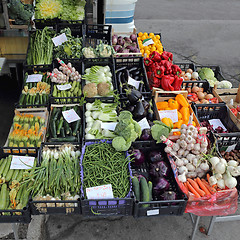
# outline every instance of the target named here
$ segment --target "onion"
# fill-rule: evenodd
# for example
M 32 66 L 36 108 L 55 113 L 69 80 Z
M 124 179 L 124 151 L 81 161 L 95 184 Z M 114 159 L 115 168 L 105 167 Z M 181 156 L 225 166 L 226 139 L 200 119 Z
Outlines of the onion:
M 189 68 L 189 70 L 188 68 L 186 72 L 192 74 L 193 72 L 193 70 Z
M 208 100 L 213 98 L 213 95 L 212 94 L 208 94 L 205 96 L 205 100 L 206 98 Z
M 200 100 L 204 99 L 205 97 L 203 92 L 197 92 L 197 95 Z
M 132 152 L 134 156 L 134 165 L 138 166 L 144 163 L 145 159 L 144 153 L 139 149 L 134 149 Z
M 192 78 L 197 79 L 198 79 L 198 75 L 199 76 L 197 72 L 192 72 Z
M 199 91 L 199 87 L 195 86 L 192 88 L 192 91 L 193 93 L 197 93 Z
M 165 191 L 160 197 L 162 198 L 160 199 L 167 200 L 176 200 L 177 198 L 177 196 L 175 192 L 171 191 Z
M 184 81 L 185 79 L 186 77 L 189 81 L 191 78 L 191 73 L 187 72 L 184 76 Z
M 154 192 L 156 192 L 158 194 L 169 189 L 170 185 L 169 183 L 165 178 L 161 177 L 157 180 L 157 182 L 154 188 L 153 187 Z
M 136 42 L 137 40 L 137 35 L 136 34 L 132 34 L 131 33 L 130 38 L 132 41 L 132 42 Z
M 151 175 L 156 178 L 163 177 L 167 177 L 167 176 L 169 172 L 169 168 L 165 162 L 163 161 L 159 161 L 161 162 L 156 162 L 151 164 L 150 167 L 150 172 L 149 170 L 150 175 Z

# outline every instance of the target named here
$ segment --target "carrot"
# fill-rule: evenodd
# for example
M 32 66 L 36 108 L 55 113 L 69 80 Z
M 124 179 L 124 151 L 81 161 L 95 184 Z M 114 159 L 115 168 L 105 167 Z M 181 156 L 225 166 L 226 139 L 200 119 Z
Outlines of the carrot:
M 205 192 L 200 189 L 197 183 L 193 180 L 189 178 L 187 180 L 191 185 L 197 192 L 201 197 L 205 196 L 206 195 Z
M 183 182 L 180 187 L 181 187 L 182 191 L 186 194 L 188 194 L 188 190 L 184 184 Z
M 209 185 L 210 184 L 209 180 L 210 176 L 210 174 L 208 173 L 206 174 Z
M 210 186 L 210 185 L 205 179 L 201 179 L 201 180 L 206 187 L 212 195 L 213 194 L 217 191 L 216 190 L 214 187 Z
M 184 185 L 189 192 L 189 190 L 187 186 L 186 182 L 184 182 Z
M 188 188 L 190 192 L 194 194 L 197 198 L 200 198 L 201 197 L 198 193 L 191 185 L 188 181 L 186 183 Z
M 197 179 L 197 182 L 200 187 L 207 195 L 211 195 L 211 194 L 204 184 L 202 182 L 200 178 L 199 177 L 195 178 Z

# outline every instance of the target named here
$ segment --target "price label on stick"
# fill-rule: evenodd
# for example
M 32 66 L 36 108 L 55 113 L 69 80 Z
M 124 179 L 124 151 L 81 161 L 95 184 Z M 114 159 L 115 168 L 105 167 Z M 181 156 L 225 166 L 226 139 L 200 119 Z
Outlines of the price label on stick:
M 21 156 L 13 155 L 12 157 L 11 166 L 10 164 L 10 169 L 31 169 L 33 166 L 35 158 L 33 157 L 25 156 Z
M 58 90 L 62 90 L 61 91 L 63 90 L 67 90 L 71 89 L 72 85 L 71 87 L 71 84 L 66 84 L 64 85 L 57 85 Z
M 237 145 L 238 144 L 234 144 L 229 146 L 228 146 L 226 150 L 226 152 L 230 152 L 230 151 L 234 150 Z
M 128 80 L 128 84 L 132 86 L 134 86 L 138 91 L 139 87 L 140 81 L 137 81 L 132 78 L 129 76 Z
M 52 38 L 52 40 L 55 46 L 59 46 L 60 45 L 68 40 L 65 33 L 62 34 L 56 37 Z
M 112 189 L 112 185 L 110 184 L 106 184 L 108 185 L 103 185 L 94 187 L 86 188 L 86 194 L 88 199 L 103 199 L 114 198 Z
M 33 75 L 28 75 L 26 82 L 26 83 L 31 82 L 41 82 L 43 75 L 41 74 L 31 74 Z
M 173 109 L 175 110 L 163 110 L 159 111 L 160 119 L 166 118 L 170 118 L 173 122 L 173 123 L 178 122 L 178 118 L 177 109 Z
M 153 38 L 150 38 L 143 40 L 142 44 L 143 42 L 143 46 L 147 46 L 155 43 L 154 42 L 152 39 Z
M 103 122 L 101 124 L 101 128 L 106 129 L 113 131 L 114 131 L 117 124 L 117 122 L 105 122 L 107 123 Z
M 69 123 L 74 122 L 80 120 L 80 118 L 78 114 L 76 113 L 74 109 L 69 109 L 71 110 L 63 111 L 62 113 L 65 120 Z
M 146 118 L 143 118 L 143 119 L 138 122 L 138 123 L 143 131 L 145 129 L 150 129 L 150 126 Z
M 214 130 L 219 127 L 222 127 L 224 131 L 227 131 L 226 127 L 225 127 L 220 119 L 212 119 L 208 120 L 210 124 L 210 126 L 211 124 Z

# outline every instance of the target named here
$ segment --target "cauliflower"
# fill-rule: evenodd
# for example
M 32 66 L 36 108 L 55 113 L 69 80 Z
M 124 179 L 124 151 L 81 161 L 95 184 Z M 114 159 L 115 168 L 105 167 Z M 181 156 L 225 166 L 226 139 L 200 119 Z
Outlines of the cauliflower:
M 115 52 L 112 46 L 105 44 L 102 43 L 102 40 L 98 46 L 97 46 L 96 50 L 98 53 L 100 58 L 101 57 L 110 57 L 111 55 L 115 53 Z
M 82 52 L 85 58 L 95 58 L 98 56 L 95 54 L 95 50 L 91 47 L 86 47 L 82 49 Z

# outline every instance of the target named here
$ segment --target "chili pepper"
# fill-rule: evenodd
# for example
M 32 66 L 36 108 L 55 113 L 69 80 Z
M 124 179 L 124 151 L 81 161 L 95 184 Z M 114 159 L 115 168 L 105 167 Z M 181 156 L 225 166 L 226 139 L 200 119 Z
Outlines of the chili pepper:
M 178 75 L 179 77 L 179 73 L 180 75 L 182 71 L 178 65 L 172 65 L 171 68 L 172 68 L 172 72 L 174 75 Z
M 155 62 L 160 62 L 162 60 L 161 57 L 160 53 L 156 52 L 158 51 L 153 51 L 149 56 L 149 58 Z
M 174 88 L 170 85 L 173 83 L 174 79 L 175 78 L 169 75 L 163 75 L 161 79 L 161 86 L 163 90 L 170 91 L 174 91 Z
M 172 72 L 172 67 L 171 69 L 172 63 L 166 60 L 163 60 L 160 62 L 160 66 L 164 66 L 165 68 L 165 74 L 171 74 Z
M 155 68 L 154 73 L 156 77 L 160 78 L 164 75 L 165 69 L 165 67 L 163 66 L 157 66 L 159 67 Z
M 161 53 L 161 58 L 165 60 L 172 61 L 173 61 L 173 54 L 170 52 L 163 51 L 162 55 Z
M 176 75 L 174 77 L 174 83 L 173 81 L 172 85 L 175 91 L 177 91 L 181 90 L 181 85 L 183 81 L 183 78 Z
M 150 66 L 154 63 L 153 62 L 150 58 L 145 58 L 144 61 L 145 66 L 149 67 Z

